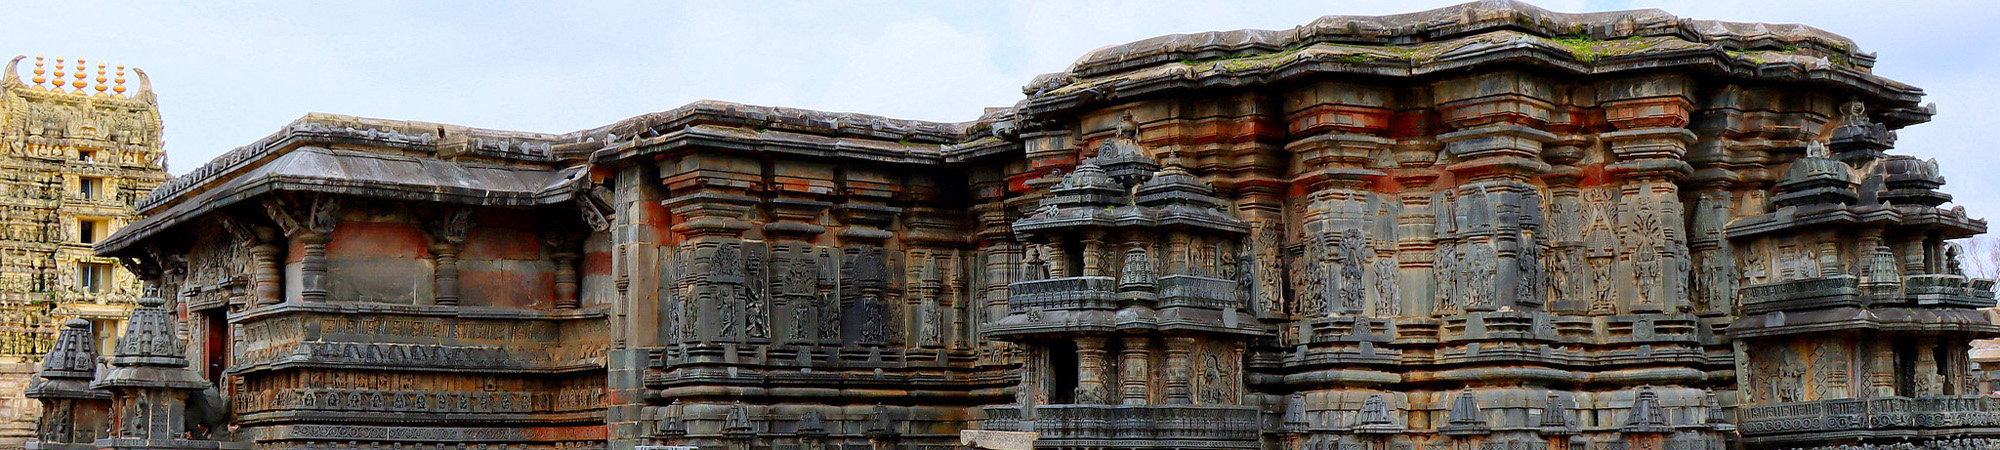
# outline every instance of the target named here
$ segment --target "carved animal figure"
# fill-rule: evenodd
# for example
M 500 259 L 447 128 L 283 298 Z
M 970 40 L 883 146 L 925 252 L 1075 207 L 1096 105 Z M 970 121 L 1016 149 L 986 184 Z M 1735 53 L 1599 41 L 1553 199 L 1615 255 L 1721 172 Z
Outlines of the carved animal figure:
M 184 428 L 196 439 L 231 440 L 228 424 L 230 413 L 230 405 L 226 398 L 215 387 L 211 386 L 197 394 L 190 395 L 186 402 L 186 412 L 184 420 Z

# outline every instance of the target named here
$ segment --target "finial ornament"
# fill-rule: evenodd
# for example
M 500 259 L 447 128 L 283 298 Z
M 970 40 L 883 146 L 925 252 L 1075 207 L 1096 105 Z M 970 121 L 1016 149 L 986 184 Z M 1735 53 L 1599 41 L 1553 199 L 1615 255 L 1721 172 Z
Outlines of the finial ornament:
M 1806 149 L 1807 157 L 1816 158 L 1830 158 L 1830 152 L 1823 142 L 1816 141 L 1808 141 Z
M 87 83 L 83 80 L 87 77 L 88 67 L 87 62 L 80 57 L 76 62 L 75 70 L 72 75 L 75 80 L 70 83 L 75 92 L 80 92 L 85 88 Z
M 1128 110 L 1121 115 L 1120 121 L 1117 127 L 1117 137 L 1136 140 L 1138 128 L 1138 124 L 1133 114 Z

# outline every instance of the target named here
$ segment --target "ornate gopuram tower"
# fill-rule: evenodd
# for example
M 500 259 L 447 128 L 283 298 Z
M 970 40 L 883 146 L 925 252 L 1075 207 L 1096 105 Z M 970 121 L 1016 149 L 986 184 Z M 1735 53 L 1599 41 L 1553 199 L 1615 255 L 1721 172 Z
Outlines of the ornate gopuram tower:
M 1984 232 L 1986 223 L 1948 205 L 1936 163 L 1891 152 L 1895 131 L 1930 119 L 1921 90 L 1871 74 L 1875 58 L 1845 38 L 1809 27 L 1683 19 L 1655 10 L 1568 14 L 1498 0 L 1388 17 L 1325 16 L 1299 28 L 1173 35 L 1101 49 L 1024 87 L 1025 100 L 963 124 L 706 101 L 563 135 L 315 114 L 165 184 L 138 204 L 147 217 L 97 245 L 139 274 L 186 327 L 189 366 L 231 406 L 221 414 L 187 412 L 186 434 L 264 449 L 338 450 L 471 449 L 541 450 L 693 446 L 708 450 L 1174 449 L 1291 450 L 1948 450 L 2000 448 L 2000 400 L 1979 394 L 1969 375 L 1968 341 L 2000 335 L 1978 308 L 1994 304 L 1993 282 L 1963 276 L 1952 240 Z M 43 375 L 70 388 L 108 372 L 60 364 Z M 75 389 L 37 398 L 100 398 Z M 121 370 L 174 365 L 133 360 Z
M 101 340 L 91 343 L 99 354 L 108 354 L 111 342 L 140 293 L 137 279 L 109 257 L 96 256 L 90 247 L 134 218 L 134 202 L 167 178 L 161 137 L 162 126 L 156 101 L 144 72 L 129 68 L 135 82 L 128 87 L 128 67 L 86 59 L 14 57 L 0 74 L 0 393 L 0 445 L 18 445 L 32 435 L 38 409 L 20 394 L 35 372 L 35 362 L 51 349 L 66 320 L 83 318 Z

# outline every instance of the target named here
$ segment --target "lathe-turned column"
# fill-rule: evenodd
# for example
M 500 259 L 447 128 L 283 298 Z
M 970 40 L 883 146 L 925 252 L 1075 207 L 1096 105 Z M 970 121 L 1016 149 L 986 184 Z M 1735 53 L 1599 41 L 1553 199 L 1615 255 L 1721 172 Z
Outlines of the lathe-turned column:
M 281 303 L 283 299 L 282 280 L 283 276 L 282 259 L 283 247 L 280 243 L 282 237 L 277 229 L 265 226 L 251 227 L 251 232 L 256 235 L 254 244 L 250 249 L 252 264 L 251 270 L 253 299 L 253 306 L 261 306 Z
M 1866 357 L 1863 363 L 1868 374 L 1867 379 L 1868 397 L 1889 397 L 1898 395 L 1896 383 L 1897 358 L 1893 341 L 1886 339 L 1866 339 L 1861 341 Z
M 1150 339 L 1143 336 L 1127 336 L 1122 339 L 1123 348 L 1120 353 L 1121 361 L 1121 371 L 1120 378 L 1122 389 L 1122 404 L 1131 405 L 1150 404 L 1150 394 L 1149 390 L 1151 375 L 1149 363 Z
M 1082 248 L 1082 276 L 1107 276 L 1103 259 L 1105 239 L 1105 233 L 1101 230 L 1090 230 L 1085 232 L 1081 242 Z
M 326 279 L 328 268 L 326 249 L 338 220 L 337 215 L 340 206 L 334 197 L 327 195 L 313 195 L 308 205 L 302 205 L 282 197 L 270 197 L 263 204 L 267 213 L 280 227 L 286 236 L 298 239 L 302 244 L 302 256 L 300 261 L 299 290 L 299 300 L 310 302 L 321 302 L 326 300 L 328 295 Z
M 576 236 L 563 231 L 551 230 L 545 240 L 550 249 L 550 258 L 555 267 L 555 271 L 553 275 L 554 307 L 558 309 L 575 309 L 580 307 L 580 285 L 579 272 L 576 266 L 581 254 L 580 243 Z
M 459 305 L 459 271 L 457 265 L 458 256 L 466 236 L 470 219 L 470 210 L 465 208 L 457 208 L 448 212 L 442 217 L 428 224 L 427 231 L 432 243 L 428 249 L 433 256 L 435 264 L 433 277 L 434 295 L 434 303 L 438 305 Z
M 1105 385 L 1106 365 L 1106 337 L 1081 337 L 1076 339 L 1078 360 L 1078 383 L 1074 396 L 1076 404 L 1109 404 L 1108 391 Z

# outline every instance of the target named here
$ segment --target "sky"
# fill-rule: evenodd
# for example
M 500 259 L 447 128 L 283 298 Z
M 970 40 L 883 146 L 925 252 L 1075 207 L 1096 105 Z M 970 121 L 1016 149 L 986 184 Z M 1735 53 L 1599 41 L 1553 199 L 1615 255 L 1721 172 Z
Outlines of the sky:
M 1376 15 L 1419 11 L 1462 1 L 1030 0 L 1006 2 L 943 1 L 656 2 L 360 1 L 323 2 L 103 2 L 68 1 L 0 2 L 0 54 L 63 56 L 141 68 L 149 74 L 162 107 L 170 172 L 182 174 L 231 148 L 247 144 L 312 111 L 560 134 L 707 99 L 951 122 L 975 119 L 984 107 L 1008 106 L 1023 98 L 1019 88 L 1038 74 L 1061 70 L 1094 48 L 1166 34 L 1250 28 L 1287 29 L 1326 15 Z M 1804 23 L 1846 36 L 1880 57 L 1875 73 L 1924 88 L 1940 110 L 1935 121 L 1900 131 L 1899 152 L 1939 159 L 1952 191 L 1974 216 L 2000 217 L 2000 162 L 1988 137 L 2000 122 L 2000 1 L 1770 0 L 1549 0 L 1532 2 L 1555 11 L 1575 12 L 1659 8 L 1683 17 L 1751 22 Z

